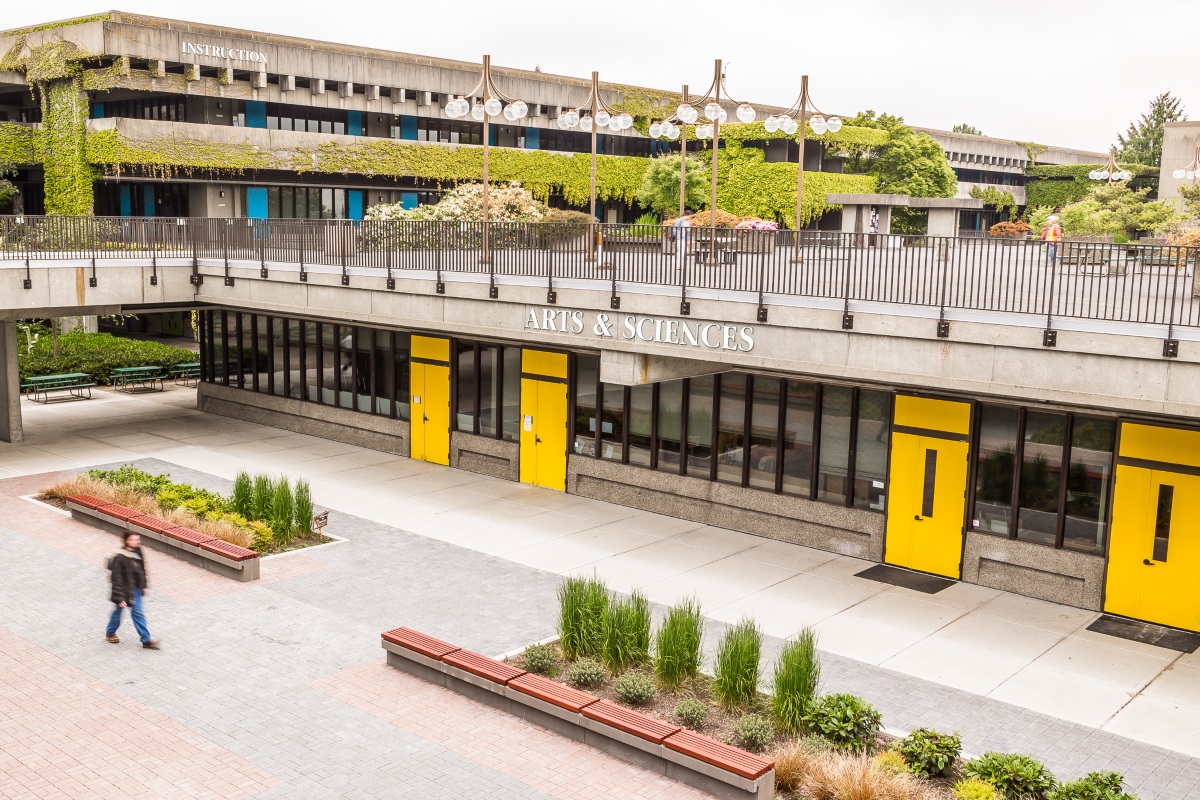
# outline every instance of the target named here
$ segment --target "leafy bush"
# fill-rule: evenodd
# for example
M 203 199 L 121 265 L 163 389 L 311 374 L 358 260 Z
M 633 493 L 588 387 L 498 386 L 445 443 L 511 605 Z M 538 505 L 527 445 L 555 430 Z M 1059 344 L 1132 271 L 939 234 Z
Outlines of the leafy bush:
M 568 241 L 582 236 L 586 236 L 592 223 L 598 222 L 588 212 L 560 209 L 549 209 L 537 227 L 538 232 L 544 237 L 546 243 L 561 241 Z
M 532 672 L 544 675 L 552 675 L 558 663 L 558 656 L 553 646 L 546 644 L 534 644 L 528 646 L 523 653 L 527 669 Z
M 315 511 L 309 484 L 306 480 L 297 480 L 294 499 L 294 530 L 302 535 L 306 535 L 312 532 L 312 521 Z
M 1055 789 L 1057 785 L 1053 775 L 1041 762 L 1028 755 L 1020 754 L 1003 754 L 990 751 L 977 758 L 968 761 L 962 769 L 964 776 L 977 778 L 992 784 L 1006 800 L 1046 800 Z
M 862 698 L 849 694 L 837 693 L 825 695 L 813 701 L 804 717 L 804 723 L 810 730 L 826 739 L 838 749 L 853 752 L 867 752 L 873 748 L 876 735 L 881 727 L 881 714 Z
M 786 643 L 777 658 L 774 670 L 774 691 L 772 697 L 772 705 L 776 722 L 784 732 L 793 735 L 800 732 L 803 727 L 803 717 L 818 689 L 821 667 L 816 645 L 816 635 L 810 628 L 804 628 L 796 639 Z
M 604 617 L 604 634 L 602 656 L 607 666 L 616 674 L 631 666 L 644 663 L 648 660 L 651 637 L 651 616 L 647 599 L 636 589 L 628 599 L 610 599 Z
M 978 778 L 964 778 L 956 783 L 951 790 L 953 797 L 957 800 L 997 800 L 1000 796 L 993 784 Z
M 1053 800 L 1136 800 L 1135 796 L 1124 793 L 1123 777 L 1120 773 L 1108 771 L 1090 773 L 1078 779 L 1064 784 L 1048 796 Z
M 995 238 L 1024 238 L 1030 232 L 1030 226 L 1027 222 L 1021 221 L 1006 221 L 997 223 L 989 228 L 989 236 Z
M 710 213 L 706 210 L 698 212 L 691 217 L 692 227 L 699 227 L 734 228 L 742 220 L 739 216 L 718 208 L 712 221 L 710 221 Z
M 247 528 L 252 532 L 252 548 L 261 553 L 269 551 L 273 547 L 274 543 L 273 531 L 270 526 L 265 522 L 256 520 L 248 523 Z
M 957 733 L 945 734 L 923 727 L 914 730 L 896 744 L 896 749 L 910 766 L 913 773 L 923 777 L 950 775 L 954 764 L 961 752 L 961 740 Z
M 805 737 L 786 743 L 772 751 L 768 757 L 775 762 L 776 780 L 776 788 L 794 792 L 799 791 L 803 786 L 805 778 L 812 771 L 816 762 L 828 759 L 830 751 L 828 743 L 816 737 Z
M 269 523 L 273 531 L 275 541 L 280 545 L 286 547 L 291 540 L 294 529 L 294 501 L 289 481 L 286 477 L 281 477 L 275 485 L 275 490 L 270 515 Z
M 685 698 L 678 703 L 674 710 L 674 716 L 678 719 L 689 729 L 698 730 L 703 726 L 709 712 L 709 706 L 704 702 L 694 698 Z
M 239 470 L 236 476 L 231 497 L 231 507 L 239 514 L 248 518 L 252 518 L 252 482 L 249 473 Z
M 569 659 L 575 659 L 581 656 L 595 656 L 601 654 L 604 641 L 605 621 L 609 600 L 609 593 L 604 583 L 597 578 L 575 576 L 566 578 L 558 587 L 558 597 L 560 610 L 558 629 L 563 654 Z
M 718 646 L 715 665 L 713 691 L 718 700 L 724 707 L 729 708 L 749 702 L 757 694 L 760 675 L 760 662 L 762 635 L 753 619 L 744 618 L 727 630 Z
M 655 660 L 654 666 L 657 677 L 668 688 L 677 689 L 684 680 L 698 676 L 701 659 L 701 646 L 703 634 L 703 619 L 700 608 L 694 598 L 689 598 L 670 608 L 654 639 Z
M 743 716 L 735 723 L 733 731 L 735 740 L 742 748 L 755 753 L 761 752 L 773 741 L 775 733 L 774 727 L 770 721 L 757 714 L 748 714 Z
M 253 519 L 265 521 L 269 519 L 274 496 L 274 487 L 273 483 L 268 475 L 260 473 L 255 475 L 253 479 L 251 514 L 247 515 Z
M 567 670 L 567 679 L 570 684 L 580 688 L 591 688 L 602 683 L 606 674 L 602 665 L 594 659 L 589 657 L 581 657 L 569 666 Z
M 147 494 L 153 495 L 173 485 L 169 478 L 169 474 L 153 474 L 138 469 L 129 464 L 125 464 L 115 469 L 109 470 L 91 470 L 87 473 L 90 477 Z
M 639 671 L 629 671 L 617 678 L 613 684 L 613 689 L 622 700 L 632 705 L 641 705 L 650 701 L 654 696 L 656 691 L 653 679 L 649 676 Z
M 196 355 L 188 350 L 152 341 L 129 339 L 105 333 L 88 333 L 78 329 L 59 335 L 59 357 L 54 357 L 52 339 L 49 335 L 39 337 L 28 351 L 23 347 L 18 349 L 18 371 L 21 379 L 31 376 L 59 374 L 76 372 L 89 374 L 96 383 L 104 385 L 111 384 L 113 368 L 140 366 L 156 366 L 165 369 L 175 365 L 196 361 Z
M 872 760 L 874 767 L 878 770 L 895 774 L 910 772 L 912 771 L 908 763 L 902 755 L 894 749 L 889 748 L 875 755 Z

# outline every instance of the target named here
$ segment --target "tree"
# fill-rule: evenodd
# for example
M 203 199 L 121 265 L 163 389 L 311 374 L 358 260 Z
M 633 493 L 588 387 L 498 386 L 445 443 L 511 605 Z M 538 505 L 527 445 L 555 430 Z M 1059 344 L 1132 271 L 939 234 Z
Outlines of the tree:
M 1164 126 L 1166 122 L 1186 120 L 1186 116 L 1179 99 L 1174 97 L 1168 92 L 1164 92 L 1151 101 L 1149 112 L 1142 114 L 1138 121 L 1129 125 L 1124 135 L 1118 135 L 1118 155 L 1122 161 L 1160 167 L 1161 163 Z
M 1165 201 L 1147 201 L 1148 189 L 1132 190 L 1122 181 L 1095 186 L 1086 197 L 1063 207 L 1058 213 L 1065 235 L 1078 235 L 1130 234 L 1137 231 L 1157 231 L 1167 229 L 1179 216 L 1171 204 Z M 1052 209 L 1043 206 L 1033 210 L 1029 219 L 1032 230 L 1041 231 Z
M 1193 218 L 1200 220 L 1200 185 L 1194 184 L 1180 184 L 1179 191 L 1183 199 L 1184 208 L 1187 214 Z
M 952 132 L 957 133 L 975 135 L 980 136 L 984 135 L 982 131 L 967 123 L 960 123 L 952 126 Z
M 656 211 L 665 218 L 673 217 L 679 211 L 680 181 L 680 154 L 651 158 L 635 198 L 640 206 Z M 710 198 L 706 188 L 706 169 L 699 159 L 689 158 L 686 165 L 685 190 L 685 207 L 692 209 L 697 209 L 707 204 Z

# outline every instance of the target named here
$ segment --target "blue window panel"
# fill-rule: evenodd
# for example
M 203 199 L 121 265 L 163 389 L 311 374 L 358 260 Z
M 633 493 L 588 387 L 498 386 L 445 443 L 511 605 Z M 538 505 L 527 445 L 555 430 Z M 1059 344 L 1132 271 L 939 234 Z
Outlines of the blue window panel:
M 353 110 L 348 112 L 347 135 L 359 136 L 363 135 L 362 111 Z
M 264 101 L 251 101 L 245 101 L 245 113 L 246 127 L 251 128 L 266 128 L 266 105 Z
M 120 216 L 125 217 L 132 216 L 131 185 L 124 184 L 119 187 L 119 196 Z
M 267 197 L 267 187 L 247 187 L 247 217 L 257 219 L 266 219 L 268 214 Z
M 364 199 L 362 190 L 350 190 L 348 193 L 348 217 L 352 220 L 363 220 L 363 210 Z
M 104 118 L 105 114 L 105 109 L 103 103 L 94 103 L 93 106 L 92 118 L 97 119 Z
M 407 140 L 417 140 L 418 122 L 416 117 L 404 115 L 400 117 L 400 139 Z
M 489 134 L 488 139 L 489 146 L 496 146 L 496 138 L 497 128 L 495 124 L 489 124 L 488 127 Z
M 151 217 L 155 216 L 155 188 L 153 184 L 143 184 L 143 215 L 147 217 Z
M 403 209 L 413 209 L 418 207 L 418 195 L 414 192 L 401 192 L 401 205 Z
M 532 127 L 525 127 L 525 145 L 526 149 L 540 149 L 540 128 Z

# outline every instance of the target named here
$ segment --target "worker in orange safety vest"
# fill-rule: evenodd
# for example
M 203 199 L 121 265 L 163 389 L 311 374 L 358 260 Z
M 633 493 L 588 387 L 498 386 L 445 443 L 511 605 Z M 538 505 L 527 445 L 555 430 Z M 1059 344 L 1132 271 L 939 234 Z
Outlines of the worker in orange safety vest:
M 1046 223 L 1041 235 L 1041 239 L 1047 243 L 1047 253 L 1049 266 L 1054 267 L 1058 245 L 1063 238 L 1063 229 L 1059 221 L 1059 216 L 1052 215 L 1047 218 Z

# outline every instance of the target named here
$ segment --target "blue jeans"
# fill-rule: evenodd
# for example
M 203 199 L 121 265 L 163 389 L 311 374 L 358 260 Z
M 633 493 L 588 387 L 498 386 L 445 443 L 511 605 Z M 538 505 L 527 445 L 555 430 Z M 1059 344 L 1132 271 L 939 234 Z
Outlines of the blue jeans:
M 133 604 L 130 608 L 132 621 L 142 643 L 151 642 L 151 636 L 148 630 L 142 604 L 143 599 L 141 590 L 135 588 Z M 115 634 L 122 621 L 122 614 L 124 610 L 119 604 L 115 604 L 111 614 L 106 631 L 107 637 Z
M 1048 263 L 1052 266 L 1055 264 L 1057 245 L 1055 242 L 1050 242 L 1047 246 Z

